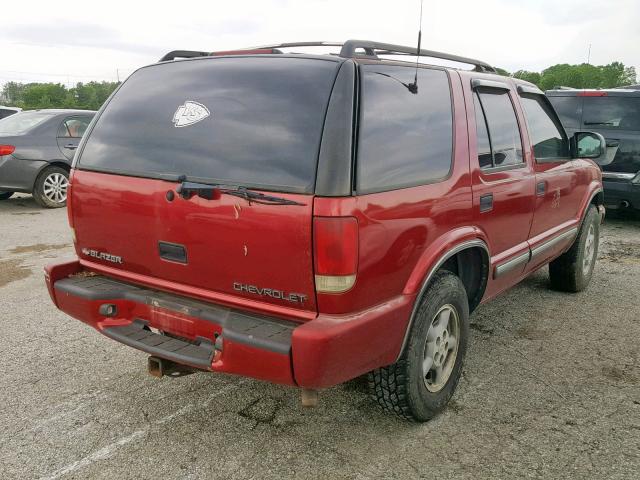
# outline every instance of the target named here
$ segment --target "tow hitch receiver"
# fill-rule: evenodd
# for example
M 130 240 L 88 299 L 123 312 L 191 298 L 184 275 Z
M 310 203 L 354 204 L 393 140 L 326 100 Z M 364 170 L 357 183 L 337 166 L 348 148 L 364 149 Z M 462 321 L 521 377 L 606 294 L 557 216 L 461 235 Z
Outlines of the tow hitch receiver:
M 198 369 L 183 365 L 164 359 L 154 356 L 148 356 L 148 373 L 156 378 L 160 378 L 164 376 L 178 377 L 196 373 Z

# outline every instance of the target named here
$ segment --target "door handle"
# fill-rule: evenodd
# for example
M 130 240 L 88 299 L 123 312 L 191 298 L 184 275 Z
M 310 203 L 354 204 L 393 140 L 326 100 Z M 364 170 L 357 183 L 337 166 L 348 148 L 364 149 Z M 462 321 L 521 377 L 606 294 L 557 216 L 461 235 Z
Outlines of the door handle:
M 546 182 L 542 181 L 543 182 L 538 182 L 536 186 L 536 195 L 539 196 L 544 196 L 546 191 Z
M 73 144 L 68 144 L 64 146 L 64 148 L 72 150 L 74 150 L 78 148 L 78 146 Z
M 490 211 L 493 209 L 493 194 L 489 193 L 491 194 L 486 194 L 481 196 L 480 199 L 480 212 L 482 213 Z

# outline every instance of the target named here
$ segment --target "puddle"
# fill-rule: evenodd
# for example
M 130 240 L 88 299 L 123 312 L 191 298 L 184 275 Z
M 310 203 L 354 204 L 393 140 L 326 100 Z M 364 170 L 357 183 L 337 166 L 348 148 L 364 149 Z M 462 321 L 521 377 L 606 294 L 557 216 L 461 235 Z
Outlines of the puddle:
M 41 243 L 32 245 L 24 246 L 18 246 L 8 251 L 13 254 L 34 253 L 41 252 L 51 250 L 56 250 L 65 248 L 71 246 L 70 244 L 44 244 Z
M 0 260 L 0 288 L 16 281 L 29 277 L 32 273 L 30 268 L 23 265 L 21 261 L 16 259 L 11 259 L 7 260 Z

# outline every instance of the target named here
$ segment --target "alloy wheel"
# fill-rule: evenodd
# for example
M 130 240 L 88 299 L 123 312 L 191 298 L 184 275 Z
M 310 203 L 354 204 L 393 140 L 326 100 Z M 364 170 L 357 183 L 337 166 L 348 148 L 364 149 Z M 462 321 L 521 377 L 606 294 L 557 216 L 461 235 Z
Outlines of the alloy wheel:
M 46 198 L 52 202 L 57 203 L 62 203 L 66 202 L 67 196 L 68 181 L 67 177 L 60 173 L 55 172 L 48 175 L 43 182 L 43 193 Z
M 428 331 L 424 348 L 422 370 L 425 386 L 429 392 L 436 393 L 443 388 L 452 374 L 456 361 L 460 336 L 460 322 L 458 313 L 452 305 L 448 304 L 442 307 L 433 318 Z

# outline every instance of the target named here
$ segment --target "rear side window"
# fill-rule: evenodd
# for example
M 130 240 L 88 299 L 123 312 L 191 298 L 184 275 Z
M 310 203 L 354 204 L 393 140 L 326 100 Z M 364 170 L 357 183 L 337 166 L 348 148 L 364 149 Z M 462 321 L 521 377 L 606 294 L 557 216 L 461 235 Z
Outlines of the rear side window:
M 58 137 L 75 138 L 81 138 L 84 134 L 92 118 L 84 117 L 72 117 L 66 119 L 60 126 L 58 132 Z
M 586 128 L 607 128 L 621 130 L 640 130 L 640 98 L 636 97 L 620 96 L 589 96 L 584 97 L 583 114 L 583 121 Z
M 582 103 L 582 97 L 572 96 L 563 97 L 553 96 L 548 97 L 559 117 L 563 125 L 568 128 L 579 128 L 580 124 Z
M 442 70 L 419 68 L 417 74 L 417 92 L 414 84 L 416 72 L 415 68 L 383 65 L 362 65 L 361 70 L 362 77 L 361 84 L 362 88 L 356 180 L 358 193 L 367 193 L 389 190 L 430 183 L 446 178 L 450 172 L 452 159 L 453 125 L 450 86 L 447 74 Z
M 246 56 L 196 59 L 159 64 L 140 69 L 123 84 L 106 107 L 90 133 L 78 162 L 79 168 L 154 178 L 166 175 L 185 175 L 189 180 L 236 185 L 280 191 L 308 193 L 313 191 L 320 142 L 327 105 L 339 64 L 335 61 L 285 57 Z
M 508 91 L 500 89 L 477 89 L 475 95 L 476 118 L 479 150 L 479 163 L 482 168 L 490 168 L 523 164 L 522 146 L 519 128 L 514 109 Z M 486 141 L 483 137 L 487 131 L 491 150 L 491 157 L 488 156 L 486 149 Z M 484 152 L 479 148 L 484 143 Z M 479 109 L 483 113 L 480 118 Z M 482 121 L 486 120 L 485 126 Z
M 15 110 L 5 109 L 1 109 L 0 107 L 0 119 L 5 118 L 12 115 L 16 113 L 16 111 Z
M 523 105 L 536 160 L 568 158 L 569 154 L 568 142 L 566 136 L 558 122 L 555 118 L 555 114 L 541 95 L 529 95 L 520 97 Z

